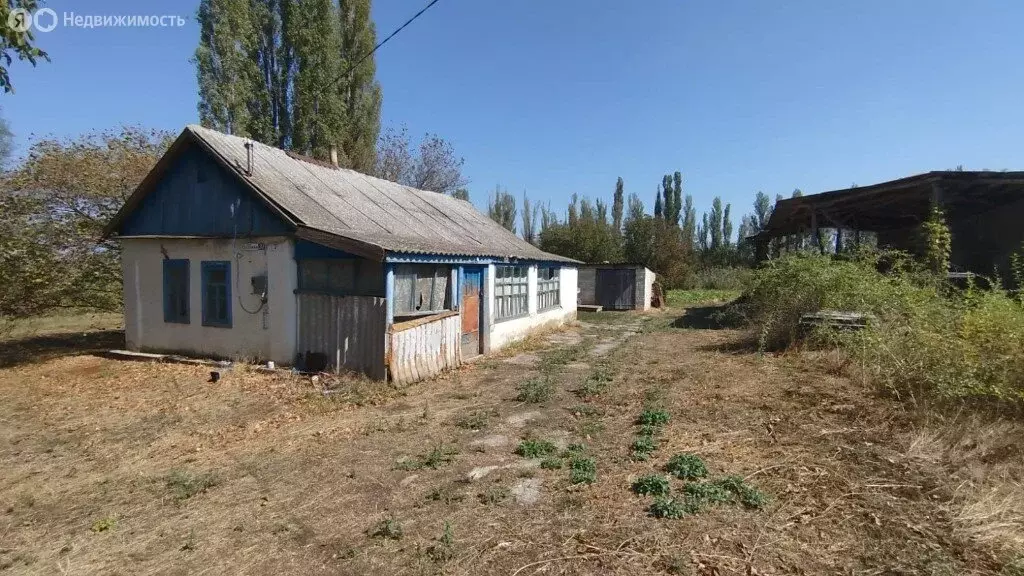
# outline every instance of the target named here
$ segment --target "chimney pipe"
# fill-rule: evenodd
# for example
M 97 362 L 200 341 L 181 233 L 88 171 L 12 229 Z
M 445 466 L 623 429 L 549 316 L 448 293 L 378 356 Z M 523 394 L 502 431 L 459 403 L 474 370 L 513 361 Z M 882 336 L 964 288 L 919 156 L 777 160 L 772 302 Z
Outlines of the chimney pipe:
M 247 162 L 246 169 L 246 176 L 252 176 L 253 160 L 253 144 L 251 141 L 247 141 L 243 144 L 246 149 L 246 158 Z
M 338 168 L 338 152 L 336 146 L 331 145 L 330 150 L 330 161 L 332 165 L 336 168 Z

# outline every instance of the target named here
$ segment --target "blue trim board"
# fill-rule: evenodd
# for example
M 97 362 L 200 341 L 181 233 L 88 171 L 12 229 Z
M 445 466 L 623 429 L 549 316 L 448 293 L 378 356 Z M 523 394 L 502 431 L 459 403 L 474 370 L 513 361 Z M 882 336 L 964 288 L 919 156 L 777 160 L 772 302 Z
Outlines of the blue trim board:
M 404 263 L 423 263 L 465 265 L 486 265 L 490 264 L 509 265 L 551 264 L 566 267 L 577 267 L 577 264 L 557 261 L 525 259 L 464 256 L 457 256 L 434 254 L 420 254 L 388 252 L 385 258 L 385 262 Z

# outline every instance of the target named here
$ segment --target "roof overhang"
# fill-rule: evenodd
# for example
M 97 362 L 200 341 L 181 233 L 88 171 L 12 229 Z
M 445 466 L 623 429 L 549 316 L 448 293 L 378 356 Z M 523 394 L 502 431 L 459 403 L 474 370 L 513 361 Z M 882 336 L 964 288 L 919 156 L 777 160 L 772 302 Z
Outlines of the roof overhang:
M 777 204 L 762 234 L 771 237 L 805 232 L 816 226 L 866 231 L 896 230 L 918 225 L 925 219 L 933 201 L 939 201 L 950 220 L 988 211 L 1016 200 L 1024 200 L 1024 172 L 981 172 L 949 171 L 945 172 L 932 172 L 868 186 L 845 189 L 781 200 Z

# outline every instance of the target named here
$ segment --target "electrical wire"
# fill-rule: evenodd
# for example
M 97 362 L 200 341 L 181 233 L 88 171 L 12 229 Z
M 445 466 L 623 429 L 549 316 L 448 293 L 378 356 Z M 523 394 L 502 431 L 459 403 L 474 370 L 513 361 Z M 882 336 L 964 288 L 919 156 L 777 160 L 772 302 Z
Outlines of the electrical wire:
M 379 42 L 368 52 L 364 55 L 354 64 L 328 84 L 325 89 L 332 87 L 336 83 L 351 73 L 368 58 L 376 52 L 381 47 L 405 28 L 418 18 L 440 0 L 431 0 L 427 5 L 415 14 L 385 38 Z

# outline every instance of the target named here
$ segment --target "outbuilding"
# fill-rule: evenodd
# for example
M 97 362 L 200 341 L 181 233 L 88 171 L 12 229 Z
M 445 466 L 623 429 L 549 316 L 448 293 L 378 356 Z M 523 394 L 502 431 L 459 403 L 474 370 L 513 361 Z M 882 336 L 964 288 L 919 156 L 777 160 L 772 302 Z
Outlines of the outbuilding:
M 476 355 L 497 350 L 539 328 L 562 324 L 575 318 L 577 301 L 577 262 L 536 248 L 481 214 L 469 202 L 387 181 L 242 138 L 188 125 L 106 228 L 106 235 L 118 237 L 122 249 L 126 345 L 130 350 L 183 353 L 196 356 L 269 360 L 310 370 L 355 370 L 375 378 L 409 382 L 433 376 Z
M 579 305 L 599 307 L 604 310 L 646 310 L 651 309 L 653 288 L 656 277 L 655 273 L 642 265 L 634 264 L 580 264 L 579 269 Z

